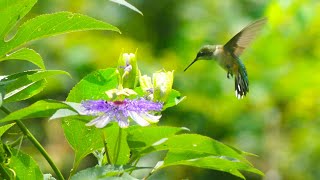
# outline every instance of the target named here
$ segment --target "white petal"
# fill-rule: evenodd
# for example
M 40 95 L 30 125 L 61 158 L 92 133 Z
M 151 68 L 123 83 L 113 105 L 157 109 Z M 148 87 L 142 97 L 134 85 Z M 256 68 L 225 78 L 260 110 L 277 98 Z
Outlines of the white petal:
M 135 112 L 131 111 L 128 112 L 131 118 L 137 123 L 141 126 L 148 126 L 150 123 L 142 117 Z
M 118 121 L 118 125 L 122 128 L 125 128 L 129 126 L 129 124 L 127 120 L 120 120 L 122 121 Z
M 152 115 L 148 113 L 143 113 L 139 114 L 141 117 L 148 121 L 148 122 L 155 123 L 159 122 L 159 120 L 161 117 L 161 115 L 155 116 L 156 115 Z
M 94 125 L 98 128 L 102 128 L 106 126 L 111 120 L 109 116 L 105 115 L 104 116 L 100 116 L 94 119 L 88 123 L 87 122 L 86 126 L 90 126 Z

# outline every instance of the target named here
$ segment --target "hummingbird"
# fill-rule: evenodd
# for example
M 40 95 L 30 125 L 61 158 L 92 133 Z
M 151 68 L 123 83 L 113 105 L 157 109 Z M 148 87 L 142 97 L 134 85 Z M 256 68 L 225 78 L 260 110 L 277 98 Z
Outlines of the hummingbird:
M 258 33 L 267 22 L 267 18 L 264 18 L 257 20 L 250 24 L 245 27 L 228 41 L 225 45 L 203 45 L 197 54 L 195 59 L 186 67 L 184 71 L 185 71 L 194 63 L 199 60 L 213 60 L 217 61 L 220 66 L 227 71 L 227 78 L 235 76 L 235 94 L 238 99 L 242 98 L 248 94 L 249 90 L 249 84 L 248 75 L 245 66 L 242 62 L 239 57 L 243 52 L 247 48 Z

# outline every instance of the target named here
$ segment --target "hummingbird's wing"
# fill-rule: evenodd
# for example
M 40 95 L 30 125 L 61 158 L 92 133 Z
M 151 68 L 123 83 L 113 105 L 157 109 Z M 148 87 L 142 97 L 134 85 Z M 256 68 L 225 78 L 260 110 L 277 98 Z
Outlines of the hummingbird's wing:
M 251 42 L 266 23 L 267 22 L 267 18 L 262 18 L 250 24 L 244 28 L 239 32 L 231 39 L 227 42 L 224 46 L 225 49 L 230 51 L 234 53 L 236 56 L 240 56 L 245 49 L 247 47 L 248 47 Z

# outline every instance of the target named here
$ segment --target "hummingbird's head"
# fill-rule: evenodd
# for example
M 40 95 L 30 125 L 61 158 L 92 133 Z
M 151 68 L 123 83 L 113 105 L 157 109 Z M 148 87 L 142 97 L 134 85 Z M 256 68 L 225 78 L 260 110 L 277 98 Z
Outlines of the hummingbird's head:
M 202 47 L 197 54 L 196 58 L 194 60 L 184 71 L 185 71 L 194 63 L 198 60 L 209 60 L 213 59 L 215 48 L 216 50 L 216 46 L 214 45 L 206 45 Z
M 201 48 L 197 54 L 196 59 L 199 60 L 211 60 L 213 57 L 214 52 L 216 48 L 215 47 L 214 45 L 205 45 L 202 47 Z

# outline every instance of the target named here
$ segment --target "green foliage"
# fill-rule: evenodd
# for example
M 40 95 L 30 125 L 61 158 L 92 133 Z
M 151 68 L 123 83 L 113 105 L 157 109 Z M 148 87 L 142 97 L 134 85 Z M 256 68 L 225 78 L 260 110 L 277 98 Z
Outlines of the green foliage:
M 61 74 L 70 75 L 66 72 L 59 70 L 47 70 L 41 57 L 36 51 L 22 46 L 31 41 L 71 32 L 89 30 L 107 30 L 120 32 L 117 28 L 109 24 L 78 13 L 64 12 L 59 12 L 37 16 L 23 23 L 19 22 L 30 10 L 37 1 L 33 0 L 12 1 L 6 0 L 0 0 L 0 39 L 0 61 L 25 60 L 42 69 L 21 72 L 0 76 L 0 108 L 8 115 L 0 120 L 1 124 L 14 120 L 26 136 L 48 160 L 41 145 L 34 140 L 27 129 L 23 127 L 21 120 L 39 118 L 62 119 L 62 125 L 65 137 L 75 152 L 75 159 L 70 179 L 135 179 L 131 173 L 146 168 L 137 166 L 145 155 L 160 151 L 166 156 L 160 160 L 155 167 L 147 167 L 151 172 L 146 178 L 158 171 L 166 171 L 167 167 L 176 166 L 191 166 L 222 171 L 244 179 L 243 171 L 264 175 L 261 171 L 253 167 L 245 157 L 246 153 L 219 142 L 210 137 L 218 137 L 217 132 L 229 135 L 232 127 L 241 129 L 252 128 L 251 116 L 242 104 L 255 106 L 265 103 L 265 99 L 247 99 L 239 103 L 230 98 L 229 91 L 219 91 L 222 79 L 218 72 L 212 69 L 202 70 L 195 73 L 181 75 L 177 63 L 182 64 L 180 60 L 195 56 L 193 51 L 199 44 L 200 35 L 205 25 L 196 25 L 196 29 L 190 28 L 189 24 L 194 21 L 188 20 L 182 24 L 175 20 L 186 13 L 200 23 L 207 22 L 203 18 L 197 19 L 202 14 L 191 12 L 194 7 L 198 7 L 198 2 L 170 2 L 170 8 L 164 8 L 160 12 L 156 10 L 158 4 L 167 5 L 169 1 L 157 2 L 143 2 L 150 5 L 144 12 L 153 13 L 153 17 L 145 17 L 146 29 L 140 23 L 138 31 L 134 30 L 138 37 L 140 33 L 149 35 L 147 43 L 143 41 L 132 41 L 135 47 L 141 46 L 145 63 L 150 59 L 155 59 L 163 65 L 173 69 L 178 69 L 176 84 L 179 88 L 186 90 L 192 103 L 185 103 L 180 109 L 174 108 L 163 113 L 163 118 L 173 120 L 168 123 L 177 123 L 179 127 L 154 125 L 147 127 L 142 127 L 135 125 L 125 128 L 119 128 L 118 123 L 111 123 L 103 128 L 87 127 L 86 123 L 95 118 L 84 113 L 81 102 L 87 100 L 121 101 L 125 96 L 123 92 L 132 92 L 133 90 L 121 88 L 125 79 L 125 73 L 131 72 L 124 68 L 128 62 L 124 61 L 116 68 L 97 70 L 84 77 L 70 92 L 66 102 L 51 100 L 41 100 L 31 105 L 11 113 L 5 107 L 7 103 L 15 103 L 28 99 L 41 92 L 47 84 L 47 77 Z M 138 66 L 134 65 L 131 80 L 127 80 L 125 87 L 132 88 L 138 94 L 132 93 L 130 98 L 143 97 L 147 99 L 164 101 L 163 110 L 175 106 L 185 99 L 178 91 L 172 89 L 173 79 L 173 70 L 165 78 L 163 73 L 158 73 L 154 83 L 144 84 L 147 88 L 143 89 L 137 84 L 140 74 Z M 12 148 L 17 144 L 16 140 L 13 144 L 0 144 L 1 158 L 0 173 L 9 179 L 14 177 L 14 170 L 18 179 L 44 179 L 40 169 L 30 156 Z M 103 60 L 101 64 L 106 65 L 117 61 L 110 61 L 109 54 L 115 54 L 114 48 L 126 48 L 130 46 L 130 42 L 127 37 L 120 40 L 116 38 L 112 40 L 101 34 L 95 36 L 91 35 L 85 35 L 75 39 L 83 41 L 89 38 L 88 46 L 100 47 L 104 42 L 106 47 L 112 47 L 97 53 Z M 75 174 L 80 162 L 91 153 L 97 156 L 99 166 L 88 168 Z M 186 133 L 187 128 L 180 128 L 181 124 L 189 127 L 191 120 L 194 125 L 189 129 L 206 131 L 206 136 Z M 110 0 L 116 3 L 123 5 L 141 14 L 139 10 L 124 0 Z M 54 54 L 58 56 L 62 53 L 72 51 L 73 48 L 65 48 L 58 47 Z M 82 64 L 76 58 L 72 71 L 76 72 Z M 15 124 L 0 126 L 0 133 L 4 132 Z M 175 35 L 173 25 L 185 28 Z M 169 49 L 164 53 L 163 48 L 173 44 L 175 51 Z M 106 94 L 107 90 L 114 90 L 115 98 Z M 49 161 L 59 179 L 64 179 Z M 157 55 L 153 55 L 147 47 L 153 47 Z M 130 23 L 137 23 L 130 18 L 130 22 L 126 22 L 126 27 L 131 27 Z M 87 51 L 76 51 L 75 54 L 82 56 Z M 208 79 L 206 75 L 214 73 L 218 75 Z M 169 13 L 174 9 L 179 7 L 179 13 Z M 153 61 L 150 65 L 152 71 L 157 64 Z M 197 117 L 197 113 L 204 116 L 205 121 Z M 70 45 L 70 39 L 65 38 L 66 46 Z M 67 67 L 68 62 L 63 59 L 63 66 Z M 215 32 L 214 38 L 220 37 L 219 32 Z M 294 105 L 304 100 L 297 98 Z M 221 25 L 222 33 L 228 32 Z M 95 59 L 88 56 L 84 55 L 85 59 Z M 210 120 L 219 123 L 211 125 Z M 216 7 L 220 6 L 215 2 L 211 2 Z M 272 7 L 269 11 L 273 12 L 276 7 Z M 240 120 L 235 122 L 231 121 L 232 118 Z M 49 64 L 57 65 L 55 60 Z M 287 89 L 293 96 L 295 92 Z M 173 24 L 162 24 L 169 21 Z M 224 126 L 216 125 L 223 122 Z M 194 116 L 188 116 L 190 111 Z M 294 85 L 297 81 L 289 82 Z M 263 63 L 267 56 L 262 58 Z M 271 17 L 271 22 L 276 21 Z M 54 41 L 49 41 L 52 46 Z M 258 74 L 252 69 L 253 74 Z M 230 89 L 227 84 L 225 89 Z M 267 47 L 262 51 L 268 51 Z M 62 83 L 69 81 L 64 79 Z M 275 84 L 270 80 L 269 84 Z M 47 175 L 45 179 L 51 178 Z M 47 59 L 57 59 L 51 57 Z M 204 6 L 208 8 L 213 6 Z
M 31 49 L 26 48 L 22 48 L 16 51 L 11 54 L 9 54 L 4 57 L 0 59 L 0 61 L 9 60 L 25 60 L 30 62 L 34 64 L 42 69 L 45 69 L 45 66 L 43 62 L 42 58 L 38 53 Z
M 43 177 L 42 173 L 40 169 L 34 160 L 28 155 L 18 150 L 11 148 L 8 144 L 3 144 L 1 140 L 0 143 L 0 177 L 4 178 L 5 179 L 42 179 Z M 15 124 L 11 123 L 0 127 L 0 136 L 2 140 L 2 135 L 10 128 Z
M 227 172 L 239 177 L 245 178 L 239 171 L 240 170 L 261 174 L 263 173 L 252 167 L 250 163 L 244 158 L 241 151 L 237 151 L 230 147 L 216 141 L 208 137 L 194 134 L 185 134 L 175 135 L 186 128 L 164 127 L 142 127 L 136 126 L 126 129 L 119 128 L 117 124 L 110 124 L 105 129 L 100 129 L 84 126 L 90 117 L 85 116 L 76 116 L 82 113 L 82 111 L 78 104 L 69 102 L 60 102 L 52 100 L 41 100 L 30 106 L 12 113 L 0 121 L 2 122 L 32 118 L 46 117 L 59 118 L 64 117 L 63 122 L 63 126 L 66 138 L 75 151 L 75 161 L 73 169 L 76 170 L 81 160 L 89 154 L 104 147 L 108 156 L 107 161 L 111 164 L 123 165 L 136 162 L 143 156 L 152 152 L 161 151 L 168 151 L 168 152 L 163 164 L 152 171 L 175 165 L 187 165 L 218 170 Z M 68 100 L 76 102 L 86 99 L 101 99 L 101 97 L 107 98 L 105 91 L 117 87 L 118 77 L 116 69 L 111 68 L 104 70 L 99 70 L 92 73 L 87 76 L 76 85 L 69 94 Z M 169 96 L 168 102 L 172 102 L 177 96 Z M 97 169 L 88 170 L 90 174 L 94 175 Z M 42 76 L 35 75 L 30 79 L 37 79 Z M 107 171 L 105 175 L 111 172 Z
M 11 149 L 12 153 L 12 155 L 10 159 L 10 164 L 7 166 L 15 172 L 15 178 L 18 179 L 43 179 L 43 175 L 40 169 L 35 161 L 28 155 L 22 152 L 20 151 L 22 150 Z
M 53 115 L 60 109 L 66 109 L 73 110 L 73 111 L 75 110 L 68 105 L 62 102 L 57 101 L 53 100 L 41 100 L 25 108 L 23 108 L 14 112 L 9 114 L 9 115 L 4 118 L 0 120 L 0 122 L 4 122 L 16 120 L 21 120 L 35 118 L 45 117 L 49 117 Z M 67 116 L 69 115 L 64 115 Z
M 26 60 L 34 64 L 43 69 L 45 69 L 43 61 L 40 55 L 32 49 L 24 48 L 19 49 L 20 46 L 33 40 L 60 34 L 77 31 L 92 30 L 108 30 L 120 32 L 117 28 L 109 24 L 84 15 L 67 12 L 60 12 L 53 14 L 49 14 L 38 16 L 26 22 L 19 27 L 15 35 L 7 41 L 0 41 L 0 61 L 7 60 Z M 25 74 L 17 73 L 22 76 L 13 80 L 12 76 L 16 77 L 16 74 L 2 77 L 0 86 L 5 85 L 5 88 L 1 87 L 1 98 L 0 102 L 13 102 L 27 99 L 37 94 L 43 90 L 46 85 L 46 81 L 45 77 L 49 75 L 59 74 L 64 71 L 50 71 L 46 72 L 41 72 L 30 75 L 23 76 Z M 12 1 L 3 0 L 0 2 L 3 11 L 0 11 L 0 21 L 2 25 L 0 29 L 0 38 L 3 39 L 18 21 L 27 14 L 37 1 L 32 0 L 16 1 Z M 41 78 L 33 79 L 33 76 L 37 76 L 39 75 L 43 76 Z M 26 74 L 30 74 L 32 72 L 25 72 Z M 6 77 L 11 80 L 7 82 Z M 16 51 L 11 52 L 14 48 Z
M 86 169 L 79 172 L 72 177 L 71 180 L 85 180 L 89 179 L 104 180 L 138 180 L 125 172 L 125 169 L 131 169 L 129 168 L 124 168 L 123 166 L 117 167 L 110 165 L 106 166 L 100 167 L 99 166 Z M 121 175 L 121 177 L 113 177 L 116 175 Z
M 87 16 L 75 13 L 65 12 L 58 12 L 60 13 L 41 15 L 36 17 L 28 21 L 21 26 L 19 28 L 15 35 L 10 41 L 6 42 L 0 42 L 0 56 L 5 54 L 13 49 L 22 45 L 30 41 L 50 36 L 66 33 L 78 31 L 91 30 L 110 30 L 120 32 L 117 28 L 111 25 L 106 23 Z
M 105 129 L 104 133 L 105 141 L 108 152 L 110 159 L 111 162 L 108 163 L 112 164 L 121 165 L 127 164 L 129 160 L 130 156 L 130 150 L 127 141 L 127 131 L 122 129 L 117 125 L 115 124 L 111 124 L 113 125 Z
M 2 93 L 4 103 L 5 102 L 11 102 L 20 101 L 29 98 L 43 90 L 46 84 L 46 79 L 47 77 L 61 74 L 69 75 L 67 72 L 58 70 L 32 70 L 6 76 L 1 76 L 0 79 L 0 85 L 4 90 Z
M 81 14 L 68 12 L 59 12 L 52 14 L 48 14 L 37 16 L 25 22 L 19 27 L 14 35 L 10 32 L 16 25 L 31 9 L 37 1 L 35 0 L 9 1 L 7 0 L 0 0 L 0 23 L 1 21 L 0 34 L 0 61 L 19 60 L 25 60 L 30 62 L 44 70 L 37 70 L 26 71 L 9 75 L 0 76 L 0 106 L 5 113 L 9 113 L 8 109 L 1 107 L 4 103 L 15 102 L 27 99 L 41 92 L 47 84 L 46 77 L 62 74 L 70 75 L 67 72 L 59 70 L 45 70 L 45 66 L 41 57 L 36 51 L 28 48 L 21 48 L 21 46 L 31 41 L 60 34 L 68 33 L 77 31 L 92 30 L 107 30 L 120 32 L 117 28 L 109 24 Z M 51 100 L 39 101 L 28 107 L 19 110 L 6 116 L 1 122 L 26 119 L 32 118 L 47 117 L 54 115 L 54 117 L 63 117 L 69 115 L 77 115 L 73 107 L 63 103 Z M 12 149 L 13 154 L 7 164 L 0 164 L 1 175 L 7 179 L 15 178 L 22 179 L 43 179 L 43 175 L 34 161 L 27 155 L 19 151 Z M 51 161 L 45 151 L 32 135 L 21 122 L 16 122 L 21 129 L 46 158 L 60 179 L 64 178 Z M 10 125 L 0 127 L 5 131 Z M 9 147 L 4 144 L 3 147 Z
M 0 136 L 1 138 L 3 134 L 10 128 L 15 124 L 13 123 L 5 125 L 4 126 L 0 126 Z
M 5 36 L 10 30 L 11 30 L 18 20 L 22 19 L 31 9 L 35 4 L 38 0 L 22 0 L 18 2 L 19 1 L 7 0 L 1 0 L 0 3 L 0 20 L 1 24 L 0 31 L 0 36 L 3 40 Z
M 239 171 L 245 171 L 250 172 L 264 176 L 263 175 L 263 173 L 250 165 L 250 164 L 233 159 L 229 157 L 221 156 L 211 156 L 207 154 L 204 155 L 202 152 L 198 152 L 194 151 L 189 152 L 187 151 L 174 150 L 169 152 L 168 153 L 164 162 L 162 166 L 158 168 L 163 168 L 171 166 L 182 165 L 192 166 L 197 167 L 211 169 L 215 170 L 222 171 L 229 173 L 240 178 L 245 179 L 244 175 Z
M 131 126 L 128 130 L 128 143 L 130 147 L 131 150 L 138 155 L 142 155 L 137 153 L 139 152 L 140 152 L 147 148 L 149 148 L 154 143 L 162 139 L 167 139 L 177 133 L 182 131 L 186 131 L 188 129 L 184 128 L 173 127 L 157 126 L 143 127 L 135 126 Z M 159 133 L 154 133 L 154 132 L 158 132 Z M 144 138 L 147 137 L 149 138 Z
M 85 126 L 85 124 L 89 119 L 82 120 L 77 117 L 73 118 L 66 118 L 62 120 L 62 126 L 64 130 L 65 135 L 68 141 L 72 147 L 75 151 L 75 158 L 74 169 L 76 169 L 82 159 L 89 154 L 95 150 L 103 148 L 104 146 L 102 131 L 92 127 Z M 111 89 L 116 88 L 118 81 L 118 77 L 116 73 L 114 68 L 110 68 L 105 70 L 99 70 L 91 73 L 82 79 L 70 92 L 67 98 L 67 101 L 76 102 L 81 102 L 82 100 L 93 99 L 108 99 L 108 97 L 105 93 L 105 91 Z M 84 138 L 87 141 L 83 141 Z

